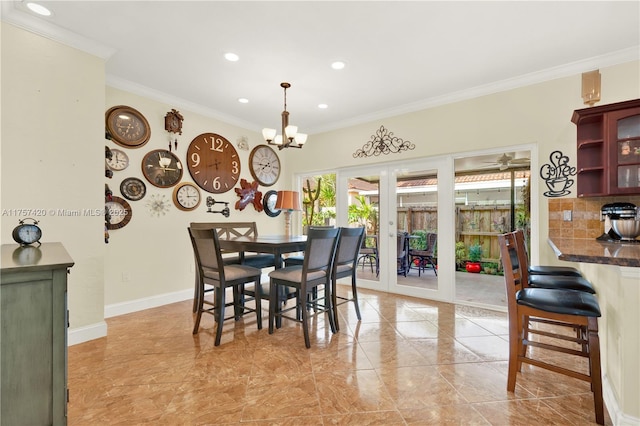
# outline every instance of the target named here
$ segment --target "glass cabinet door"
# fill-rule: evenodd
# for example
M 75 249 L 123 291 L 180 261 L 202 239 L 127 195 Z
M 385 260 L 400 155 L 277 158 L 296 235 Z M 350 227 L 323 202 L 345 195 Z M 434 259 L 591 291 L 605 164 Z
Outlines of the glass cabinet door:
M 622 111 L 610 114 L 610 119 L 609 124 L 611 139 L 610 138 L 611 147 L 616 151 L 611 153 L 610 175 L 612 192 L 624 194 L 625 193 L 637 193 L 640 187 L 640 109 L 636 108 L 631 110 Z

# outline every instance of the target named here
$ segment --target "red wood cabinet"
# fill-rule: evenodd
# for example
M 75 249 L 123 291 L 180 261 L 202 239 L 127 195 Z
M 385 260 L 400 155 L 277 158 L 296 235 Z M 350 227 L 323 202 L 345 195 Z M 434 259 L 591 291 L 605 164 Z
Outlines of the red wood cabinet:
M 635 195 L 640 194 L 640 99 L 576 110 L 574 112 L 571 120 L 577 127 L 577 197 L 617 195 Z

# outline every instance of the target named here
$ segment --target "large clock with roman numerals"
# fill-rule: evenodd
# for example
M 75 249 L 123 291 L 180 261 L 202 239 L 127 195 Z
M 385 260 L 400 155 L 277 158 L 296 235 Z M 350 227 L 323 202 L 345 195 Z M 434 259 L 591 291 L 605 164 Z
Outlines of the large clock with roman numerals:
M 220 135 L 213 133 L 204 133 L 194 138 L 187 151 L 187 166 L 192 178 L 197 185 L 205 191 L 212 193 L 223 193 L 232 189 L 238 183 L 241 169 L 240 158 L 234 146 L 227 139 Z

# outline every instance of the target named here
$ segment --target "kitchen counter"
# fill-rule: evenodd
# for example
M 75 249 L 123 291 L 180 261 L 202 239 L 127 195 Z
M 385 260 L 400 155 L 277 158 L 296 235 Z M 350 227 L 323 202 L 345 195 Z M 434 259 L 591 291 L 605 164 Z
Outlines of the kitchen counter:
M 549 237 L 548 242 L 560 260 L 582 263 L 590 263 L 614 265 L 629 267 L 640 267 L 640 243 L 601 242 L 595 239 L 575 238 L 563 238 Z

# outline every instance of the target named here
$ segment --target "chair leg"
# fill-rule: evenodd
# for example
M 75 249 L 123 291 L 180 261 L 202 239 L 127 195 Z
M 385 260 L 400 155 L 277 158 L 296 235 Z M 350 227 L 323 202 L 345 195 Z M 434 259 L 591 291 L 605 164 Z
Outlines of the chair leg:
M 200 305 L 200 298 L 205 296 L 204 295 L 204 288 L 201 288 L 199 281 L 199 275 L 198 270 L 196 267 L 195 277 L 194 294 L 194 298 L 193 303 L 192 312 L 197 312 Z
M 274 331 L 274 321 L 276 313 L 276 304 L 280 303 L 277 297 L 277 285 L 271 279 L 270 283 L 269 300 L 269 322 L 268 331 L 271 335 Z
M 594 394 L 594 401 L 596 421 L 599 424 L 604 425 L 604 408 L 602 392 L 601 366 L 600 353 L 600 349 L 598 331 L 597 318 L 591 316 L 588 320 L 589 361 L 592 390 Z
M 359 303 L 357 294 L 356 277 L 354 273 L 352 276 L 352 297 L 354 304 L 357 317 L 360 322 L 361 320 L 361 314 L 359 308 Z M 336 327 L 337 325 L 337 319 L 336 321 Z
M 332 299 L 330 289 L 330 285 L 325 285 L 324 296 L 324 301 L 325 311 L 329 318 L 330 328 L 334 335 L 337 331 L 336 323 L 334 318 L 332 304 L 333 306 Z
M 332 307 L 331 307 L 333 314 L 335 327 L 336 331 L 339 331 L 338 311 L 337 308 L 337 281 L 335 277 L 333 277 L 331 283 L 331 295 Z
M 245 285 L 234 285 L 232 288 L 233 297 L 234 317 L 235 321 L 239 321 L 242 316 L 244 312 L 244 296 L 241 291 L 240 287 Z
M 261 303 L 262 297 L 261 290 L 260 279 L 255 280 L 254 288 L 255 310 L 256 311 L 257 325 L 258 330 L 262 330 L 262 326 Z
M 521 342 L 522 330 L 523 326 L 522 321 L 522 317 L 518 317 L 517 322 L 510 321 L 509 326 L 509 352 L 508 371 L 507 390 L 511 392 L 515 391 L 516 377 L 520 365 L 519 358 Z
M 215 341 L 214 346 L 219 346 L 221 338 L 222 330 L 224 321 L 225 301 L 225 288 L 216 288 L 214 291 L 217 308 L 216 313 L 217 317 L 217 325 Z
M 194 303 L 197 300 L 198 306 L 197 304 L 196 310 L 197 314 L 192 334 L 197 334 L 199 329 L 199 326 L 201 319 L 203 307 L 203 300 L 200 296 L 196 298 L 198 299 L 194 299 Z
M 302 297 L 297 298 L 297 302 L 300 306 L 302 318 L 303 331 L 306 348 L 310 348 L 309 329 L 309 318 L 308 320 L 309 313 L 305 307 L 306 301 Z

